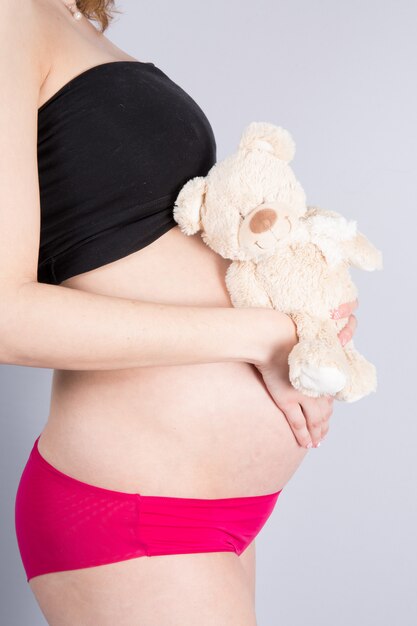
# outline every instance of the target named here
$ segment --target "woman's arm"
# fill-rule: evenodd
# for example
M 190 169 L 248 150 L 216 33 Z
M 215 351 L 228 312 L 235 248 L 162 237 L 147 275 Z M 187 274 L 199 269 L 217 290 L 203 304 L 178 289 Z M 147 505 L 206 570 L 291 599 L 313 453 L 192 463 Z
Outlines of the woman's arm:
M 224 307 L 199 307 L 166 305 L 95 294 L 61 286 L 37 283 L 37 267 L 40 231 L 40 211 L 37 163 L 37 112 L 40 87 L 48 70 L 49 50 L 43 50 L 41 42 L 47 41 L 42 32 L 44 21 L 35 3 L 22 3 L 17 13 L 13 0 L 5 0 L 0 29 L 0 135 L 1 139 L 0 162 L 0 362 L 39 367 L 69 369 L 113 369 L 147 366 L 230 361 L 262 361 L 275 341 L 278 348 L 295 326 L 285 314 L 263 309 L 239 309 Z
M 150 366 L 231 361 L 257 362 L 265 360 L 274 342 L 276 348 L 285 347 L 293 324 L 287 316 L 276 311 L 265 309 L 241 309 L 218 307 L 181 306 L 144 302 L 86 292 L 65 287 L 28 282 L 8 291 L 5 299 L 3 289 L 0 340 L 0 361 L 4 363 L 51 368 L 84 370 L 89 369 L 100 370 Z

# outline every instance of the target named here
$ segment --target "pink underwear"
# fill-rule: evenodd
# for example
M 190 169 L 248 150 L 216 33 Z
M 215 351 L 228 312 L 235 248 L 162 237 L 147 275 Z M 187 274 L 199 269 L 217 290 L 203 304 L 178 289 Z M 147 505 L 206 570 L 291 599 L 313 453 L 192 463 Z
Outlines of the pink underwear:
M 261 530 L 273 510 L 278 497 L 282 490 L 266 495 L 213 499 L 154 496 L 117 491 L 88 484 L 66 474 L 51 465 L 40 453 L 37 445 L 40 434 L 34 444 L 20 479 L 15 499 L 15 528 L 19 550 L 28 581 L 35 576 L 47 573 L 91 567 L 144 556 L 226 551 L 240 555 Z

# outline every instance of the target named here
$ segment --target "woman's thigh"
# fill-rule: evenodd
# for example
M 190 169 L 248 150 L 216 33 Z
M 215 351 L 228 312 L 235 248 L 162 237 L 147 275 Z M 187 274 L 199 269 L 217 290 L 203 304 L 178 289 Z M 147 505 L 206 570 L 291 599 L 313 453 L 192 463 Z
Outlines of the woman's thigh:
M 245 572 L 248 581 L 250 592 L 252 595 L 253 602 L 255 605 L 256 585 L 256 549 L 255 538 L 244 551 L 240 555 L 238 558 Z
M 49 625 L 56 626 L 114 626 L 115 622 L 120 626 L 193 626 L 197 623 L 201 626 L 256 626 L 254 599 L 254 543 L 239 557 L 233 552 L 217 552 L 141 557 L 110 564 L 87 568 L 46 574 L 34 577 L 28 582 Z

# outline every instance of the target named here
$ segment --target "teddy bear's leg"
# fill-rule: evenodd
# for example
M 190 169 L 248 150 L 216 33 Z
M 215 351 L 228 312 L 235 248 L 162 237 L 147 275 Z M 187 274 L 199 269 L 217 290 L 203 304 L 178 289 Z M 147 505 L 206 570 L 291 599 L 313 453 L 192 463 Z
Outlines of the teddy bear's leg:
M 352 402 L 358 400 L 372 392 L 376 391 L 377 385 L 377 378 L 376 369 L 374 365 L 365 359 L 355 348 L 352 339 L 345 346 L 345 354 L 349 365 L 350 373 L 348 382 L 344 388 L 335 395 L 336 399 L 348 402 Z
M 325 394 L 333 395 L 343 389 L 349 379 L 349 366 L 343 349 L 338 339 L 336 329 L 331 320 L 324 321 L 304 313 L 290 314 L 296 324 L 299 341 L 291 351 L 288 358 L 289 370 L 289 378 L 292 385 L 306 395 L 313 397 L 318 397 Z

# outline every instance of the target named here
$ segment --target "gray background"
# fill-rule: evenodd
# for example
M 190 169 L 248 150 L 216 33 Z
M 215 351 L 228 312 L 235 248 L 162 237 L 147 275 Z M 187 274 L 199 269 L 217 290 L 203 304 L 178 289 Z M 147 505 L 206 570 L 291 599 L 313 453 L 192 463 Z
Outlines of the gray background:
M 408 356 L 416 346 L 414 325 L 416 228 L 414 187 L 417 143 L 416 121 L 416 4 L 403 1 L 333 1 L 213 0 L 209 2 L 154 0 L 150 2 L 117 2 L 124 15 L 118 16 L 106 35 L 134 58 L 155 63 L 194 97 L 210 119 L 217 139 L 219 160 L 236 149 L 242 128 L 252 120 L 273 122 L 289 129 L 298 145 L 293 167 L 307 193 L 308 200 L 357 220 L 358 226 L 384 254 L 384 271 L 371 273 L 351 269 L 359 290 L 358 327 L 354 340 L 359 350 L 378 366 L 378 392 L 352 404 L 336 403 L 327 440 L 319 449 L 312 450 L 284 491 L 274 512 L 257 539 L 257 609 L 259 626 L 335 626 L 414 626 L 417 622 L 416 569 L 416 480 L 413 448 L 417 443 L 415 404 L 411 375 L 416 372 L 414 357 Z M 1 404 L 0 474 L 1 502 L 1 554 L 0 587 L 1 623 L 10 626 L 38 626 L 46 624 L 27 585 L 15 538 L 13 512 L 15 494 L 20 476 L 35 437 L 42 431 L 48 411 L 51 370 L 4 365 L 0 367 Z

